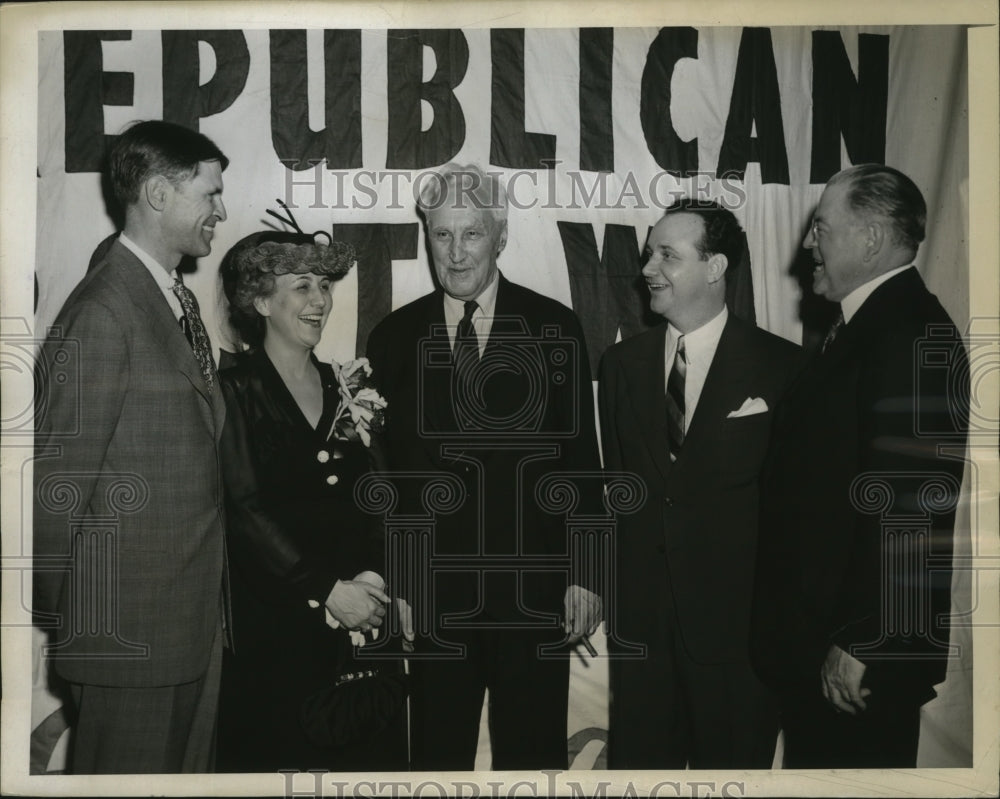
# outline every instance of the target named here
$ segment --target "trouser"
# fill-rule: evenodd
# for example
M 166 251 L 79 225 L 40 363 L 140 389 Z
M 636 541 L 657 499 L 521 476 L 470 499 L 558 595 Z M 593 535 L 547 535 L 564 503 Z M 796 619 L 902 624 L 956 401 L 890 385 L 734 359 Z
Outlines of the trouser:
M 70 772 L 74 774 L 147 773 L 205 773 L 213 770 L 222 650 L 221 626 L 215 637 L 207 669 L 199 680 L 178 685 L 130 688 L 70 683 L 77 716 L 73 729 L 70 756 Z
M 485 689 L 489 690 L 489 723 L 493 770 L 567 769 L 567 729 L 569 662 L 566 650 L 544 657 L 538 647 L 565 639 L 561 630 L 502 629 L 490 628 L 447 632 L 447 641 L 465 645 L 464 655 L 458 658 L 411 659 L 411 753 L 414 770 L 473 770 L 478 746 L 478 732 Z M 429 644 L 425 639 L 417 642 L 417 654 L 426 654 Z

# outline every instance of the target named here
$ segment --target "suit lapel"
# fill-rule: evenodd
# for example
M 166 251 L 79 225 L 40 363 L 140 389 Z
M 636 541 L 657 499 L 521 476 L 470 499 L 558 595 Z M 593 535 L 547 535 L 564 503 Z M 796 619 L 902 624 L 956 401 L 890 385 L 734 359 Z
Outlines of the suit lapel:
M 422 424 L 426 424 L 428 430 L 441 434 L 454 431 L 455 425 L 451 384 L 452 371 L 449 339 L 447 334 L 442 294 L 439 290 L 432 297 L 427 307 L 424 329 L 418 332 L 418 338 L 428 342 L 435 358 L 434 367 L 430 368 L 425 364 L 418 364 L 421 374 L 420 378 L 425 388 L 423 416 Z M 432 443 L 433 451 L 438 452 L 440 447 L 435 438 Z M 422 360 L 426 354 L 431 354 L 426 351 L 418 355 L 418 360 Z M 444 356 L 447 352 L 449 360 L 446 367 Z
M 744 337 L 738 329 L 739 321 L 730 314 L 723 330 L 693 416 L 690 421 L 679 461 L 685 458 L 685 454 L 696 450 L 698 438 L 704 435 L 704 431 L 720 423 L 733 409 L 733 398 L 737 397 L 738 401 L 746 398 L 746 392 L 739 387 L 749 383 L 754 369 L 753 362 L 745 356 Z M 687 445 L 688 441 L 694 442 L 692 448 Z
M 673 467 L 670 457 L 667 424 L 665 394 L 665 357 L 667 326 L 663 325 L 650 333 L 643 341 L 643 347 L 637 358 L 623 363 L 630 396 L 640 423 L 640 428 L 650 433 L 642 438 L 655 464 L 665 480 Z
M 531 331 L 522 309 L 517 304 L 515 298 L 511 296 L 510 283 L 500 274 L 499 283 L 490 333 L 483 351 L 483 360 L 496 358 L 501 351 L 501 342 L 522 339 L 533 341 Z M 490 391 L 494 400 L 499 399 L 502 406 L 506 401 L 505 392 L 522 390 L 523 384 L 517 381 L 508 382 L 505 378 L 511 374 L 507 369 L 491 370 Z
M 116 240 L 109 252 L 108 259 L 117 264 L 126 276 L 125 283 L 136 306 L 143 311 L 144 318 L 156 340 L 162 342 L 167 362 L 183 374 L 205 401 L 204 414 L 206 422 L 218 437 L 221 433 L 225 410 L 219 391 L 209 392 L 194 354 L 161 290 L 147 269 L 129 249 Z

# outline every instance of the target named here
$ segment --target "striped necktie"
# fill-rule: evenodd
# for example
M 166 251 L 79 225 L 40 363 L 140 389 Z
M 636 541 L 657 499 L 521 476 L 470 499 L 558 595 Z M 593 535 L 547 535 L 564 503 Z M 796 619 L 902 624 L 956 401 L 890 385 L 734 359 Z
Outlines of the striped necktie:
M 838 333 L 845 323 L 845 319 L 842 311 L 840 311 L 828 331 L 822 344 L 821 352 L 825 353 L 836 338 Z
M 171 288 L 180 302 L 183 311 L 182 326 L 201 369 L 203 377 L 210 393 L 213 387 L 216 372 L 208 337 L 199 313 L 197 300 L 192 293 L 177 276 Z
M 672 460 L 676 460 L 685 437 L 685 387 L 687 366 L 684 335 L 678 338 L 674 362 L 667 381 L 666 403 L 667 407 L 667 429 L 669 446 Z

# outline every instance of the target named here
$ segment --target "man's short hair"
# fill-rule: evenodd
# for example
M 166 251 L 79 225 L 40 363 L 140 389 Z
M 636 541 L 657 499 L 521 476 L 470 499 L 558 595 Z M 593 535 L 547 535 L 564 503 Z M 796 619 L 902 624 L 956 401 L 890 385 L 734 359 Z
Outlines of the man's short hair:
M 146 180 L 155 175 L 162 175 L 175 184 L 195 175 L 201 161 L 219 161 L 223 171 L 227 168 L 229 160 L 212 140 L 200 133 L 174 123 L 152 120 L 136 123 L 123 132 L 112 146 L 109 157 L 109 176 L 111 188 L 118 203 L 124 208 L 138 201 L 141 187 Z
M 890 221 L 895 243 L 915 253 L 925 236 L 926 205 L 920 190 L 910 178 L 898 170 L 888 166 L 877 164 L 863 164 L 850 167 L 838 173 L 829 181 L 828 186 L 848 181 L 847 203 L 856 214 L 880 216 Z
M 689 213 L 699 216 L 703 222 L 703 235 L 697 245 L 698 255 L 704 260 L 714 254 L 723 254 L 727 259 L 727 274 L 734 270 L 740 261 L 744 248 L 744 237 L 742 228 L 733 213 L 716 202 L 709 200 L 702 200 L 685 197 L 676 201 L 665 210 L 664 217 L 677 213 Z
M 417 200 L 418 208 L 426 219 L 429 212 L 440 208 L 450 201 L 458 208 L 472 207 L 489 213 L 498 224 L 507 220 L 507 193 L 497 174 L 484 172 L 477 164 L 460 165 L 455 163 L 449 163 L 433 173 L 427 173 L 421 177 L 421 186 Z

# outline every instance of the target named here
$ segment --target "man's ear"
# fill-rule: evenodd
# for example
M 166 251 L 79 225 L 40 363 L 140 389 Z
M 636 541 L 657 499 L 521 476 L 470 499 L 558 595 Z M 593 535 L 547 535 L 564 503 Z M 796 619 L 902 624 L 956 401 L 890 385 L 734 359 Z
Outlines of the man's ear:
M 708 283 L 714 283 L 724 279 L 726 271 L 728 267 L 728 257 L 720 253 L 714 253 L 708 260 Z
M 499 256 L 502 251 L 505 247 L 507 242 L 507 221 L 505 220 L 500 223 L 502 225 L 500 235 L 498 242 L 496 255 Z
M 886 239 L 889 234 L 885 224 L 880 219 L 875 219 L 868 222 L 863 229 L 863 234 L 865 238 L 865 249 L 864 260 L 867 262 L 880 253 L 886 243 Z
M 145 181 L 142 187 L 141 195 L 148 205 L 157 211 L 162 211 L 166 204 L 169 193 L 172 187 L 167 178 L 161 175 L 153 175 Z

